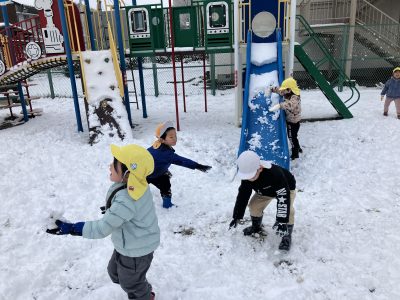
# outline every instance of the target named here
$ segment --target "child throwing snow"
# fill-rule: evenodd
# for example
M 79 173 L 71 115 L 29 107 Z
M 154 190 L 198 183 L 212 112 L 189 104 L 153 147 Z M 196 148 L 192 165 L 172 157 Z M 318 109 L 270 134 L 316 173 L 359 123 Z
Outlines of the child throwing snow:
M 114 158 L 110 166 L 110 179 L 113 183 L 109 189 L 106 198 L 106 208 L 103 218 L 99 220 L 74 223 L 67 223 L 59 220 L 55 222 L 57 227 L 53 229 L 48 229 L 47 233 L 58 235 L 64 235 L 68 234 L 80 236 L 90 239 L 99 239 L 110 235 L 115 248 L 108 265 L 108 273 L 114 283 L 118 283 L 127 294 L 129 299 L 138 299 L 145 300 L 154 299 L 154 294 L 151 287 L 146 278 L 146 274 L 151 264 L 153 257 L 153 253 L 160 244 L 160 232 L 152 196 L 146 178 L 154 170 L 154 162 L 152 156 L 145 148 L 135 145 L 129 145 L 121 147 L 111 144 L 111 152 Z
M 278 93 L 283 96 L 284 102 L 276 104 L 269 109 L 270 112 L 275 111 L 279 109 L 284 109 L 286 113 L 287 134 L 290 141 L 292 147 L 291 152 L 291 159 L 293 160 L 299 157 L 299 152 L 302 153 L 298 138 L 298 133 L 300 128 L 301 114 L 301 107 L 300 90 L 295 79 L 290 77 L 283 81 L 281 87 L 272 88 L 272 92 Z
M 386 82 L 384 87 L 381 93 L 381 100 L 382 102 L 386 94 L 386 99 L 384 105 L 384 110 L 383 114 L 384 116 L 388 116 L 388 112 L 390 104 L 394 100 L 397 114 L 397 118 L 400 119 L 400 67 L 396 67 L 393 71 L 393 76 Z
M 172 195 L 170 179 L 172 175 L 168 170 L 171 164 L 173 164 L 192 169 L 196 169 L 205 172 L 211 169 L 211 166 L 203 165 L 181 156 L 177 155 L 172 147 L 176 145 L 177 141 L 177 134 L 172 122 L 168 121 L 157 126 L 155 135 L 158 138 L 148 150 L 154 158 L 155 165 L 154 172 L 147 177 L 147 181 L 157 187 L 160 191 L 163 202 L 163 207 L 168 209 L 174 205 L 171 200 Z

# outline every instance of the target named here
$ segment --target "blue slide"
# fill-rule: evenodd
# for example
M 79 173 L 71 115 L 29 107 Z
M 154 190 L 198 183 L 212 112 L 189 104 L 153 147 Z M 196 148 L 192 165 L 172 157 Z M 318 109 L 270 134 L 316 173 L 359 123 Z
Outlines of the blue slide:
M 245 86 L 243 100 L 243 108 L 241 138 L 238 155 L 246 150 L 251 150 L 256 152 L 260 156 L 262 160 L 271 161 L 276 164 L 287 169 L 290 167 L 290 161 L 286 128 L 285 114 L 283 110 L 279 110 L 275 112 L 269 112 L 268 108 L 283 100 L 277 93 L 268 93 L 270 86 L 279 86 L 283 80 L 282 46 L 280 29 L 276 29 L 276 43 L 254 44 L 251 43 L 251 31 L 248 32 L 247 38 L 246 65 Z M 273 60 L 261 65 L 256 60 L 265 53 L 265 49 L 270 49 L 266 51 L 277 51 L 271 57 L 276 58 Z M 263 46 L 264 48 L 254 49 L 252 56 L 252 47 L 256 47 Z

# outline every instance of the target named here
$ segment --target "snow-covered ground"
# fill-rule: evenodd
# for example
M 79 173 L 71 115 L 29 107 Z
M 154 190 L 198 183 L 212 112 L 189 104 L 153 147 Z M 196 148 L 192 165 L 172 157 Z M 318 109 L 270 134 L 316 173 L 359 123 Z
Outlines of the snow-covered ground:
M 263 242 L 243 235 L 242 230 L 248 223 L 228 231 L 239 182 L 236 178 L 232 183 L 241 129 L 234 127 L 234 91 L 219 92 L 215 97 L 208 95 L 208 112 L 204 113 L 204 103 L 201 95 L 187 98 L 187 114 L 183 112 L 180 98 L 180 118 L 181 130 L 178 134 L 177 153 L 213 167 L 208 174 L 175 166 L 171 166 L 173 201 L 179 207 L 168 210 L 162 208 L 158 190 L 152 188 L 161 230 L 161 240 L 148 275 L 159 300 L 196 299 L 400 299 L 400 246 L 398 213 L 400 209 L 399 171 L 400 121 L 395 118 L 393 105 L 389 117 L 382 117 L 383 104 L 379 99 L 379 89 L 361 89 L 361 101 L 351 108 L 354 119 L 301 124 L 299 136 L 304 153 L 292 167 L 298 183 L 299 192 L 295 203 L 296 217 L 292 248 L 288 255 L 277 252 L 279 241 L 271 229 L 274 220 L 275 202 L 265 211 L 264 224 L 268 235 Z M 38 99 L 33 106 L 43 108 L 45 113 L 23 125 L 0 131 L 0 300 L 49 299 L 126 299 L 126 294 L 108 278 L 106 267 L 113 249 L 110 239 L 88 240 L 72 236 L 54 236 L 44 233 L 51 216 L 62 216 L 74 222 L 101 218 L 99 207 L 103 205 L 108 187 L 109 164 L 113 158 L 107 145 L 88 146 L 88 132 L 77 133 L 72 99 Z M 163 120 L 175 120 L 174 98 L 169 96 L 147 98 L 148 119 L 142 119 L 142 111 L 132 107 L 134 123 L 132 142 L 147 147 L 153 142 L 155 126 Z M 319 91 L 302 91 L 304 117 L 333 115 L 334 111 Z M 0 118 L 4 117 L 8 110 L 1 110 Z M 85 124 L 84 109 L 81 103 L 81 113 Z

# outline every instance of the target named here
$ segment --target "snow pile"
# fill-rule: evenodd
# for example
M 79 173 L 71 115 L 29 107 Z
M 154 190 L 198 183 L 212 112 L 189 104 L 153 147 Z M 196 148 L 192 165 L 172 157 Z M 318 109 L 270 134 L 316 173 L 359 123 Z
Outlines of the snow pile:
M 251 48 L 251 62 L 253 65 L 260 66 L 274 62 L 277 60 L 277 44 L 276 42 L 274 43 L 252 43 Z

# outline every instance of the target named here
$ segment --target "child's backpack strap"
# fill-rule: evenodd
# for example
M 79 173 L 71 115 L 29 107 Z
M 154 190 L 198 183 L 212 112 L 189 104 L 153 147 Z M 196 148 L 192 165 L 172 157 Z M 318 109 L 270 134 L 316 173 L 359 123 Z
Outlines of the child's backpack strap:
M 107 209 L 111 207 L 111 202 L 114 197 L 118 191 L 123 190 L 121 189 L 126 189 L 127 187 L 127 185 L 125 184 L 117 188 L 112 192 L 108 198 L 106 203 L 106 207 L 105 208 Z

